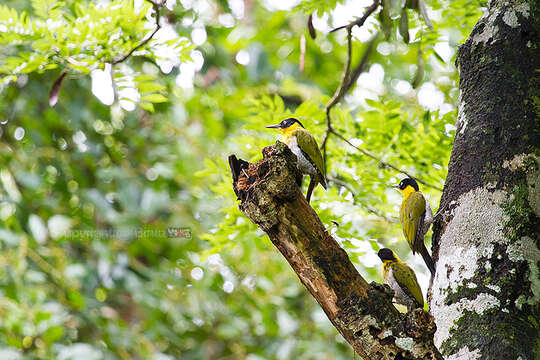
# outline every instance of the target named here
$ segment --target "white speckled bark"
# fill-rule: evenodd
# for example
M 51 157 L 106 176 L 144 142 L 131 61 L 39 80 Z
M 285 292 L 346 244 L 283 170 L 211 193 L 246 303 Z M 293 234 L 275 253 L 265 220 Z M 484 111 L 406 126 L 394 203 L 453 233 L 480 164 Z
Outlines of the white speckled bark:
M 506 193 L 499 190 L 492 192 L 484 188 L 478 188 L 461 196 L 452 212 L 453 216 L 441 238 L 436 273 L 433 283 L 430 309 L 436 316 L 437 331 L 435 337 L 435 343 L 438 347 L 450 336 L 449 331 L 453 324 L 463 316 L 465 310 L 474 311 L 481 313 L 488 307 L 499 306 L 497 299 L 487 294 L 481 294 L 473 300 L 461 301 L 456 304 L 446 305 L 446 298 L 455 293 L 464 282 L 472 278 L 480 266 L 487 264 L 479 259 L 491 256 L 495 244 L 506 242 L 502 229 L 505 218 L 501 205 L 506 198 Z
M 479 350 L 469 351 L 468 347 L 463 347 L 456 353 L 447 357 L 446 360 L 468 360 L 481 359 L 481 354 Z

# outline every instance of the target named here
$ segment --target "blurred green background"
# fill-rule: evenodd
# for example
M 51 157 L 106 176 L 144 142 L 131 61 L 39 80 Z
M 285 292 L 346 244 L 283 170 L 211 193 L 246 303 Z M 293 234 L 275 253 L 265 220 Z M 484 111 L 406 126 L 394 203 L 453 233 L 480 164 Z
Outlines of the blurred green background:
M 0 7 L 0 359 L 351 359 L 354 354 L 265 235 L 238 211 L 226 159 L 232 153 L 251 162 L 261 157 L 261 148 L 274 143 L 278 136 L 264 127 L 296 115 L 321 143 L 326 128 L 324 107 L 338 86 L 347 54 L 346 31 L 328 32 L 361 16 L 371 1 L 168 0 L 159 9 L 160 30 L 146 43 L 156 24 L 154 7 L 149 1 L 7 0 Z M 455 129 L 458 78 L 454 63 L 457 46 L 465 40 L 486 5 L 481 1 L 427 1 L 426 8 L 434 29 L 429 28 L 420 13 L 396 0 L 385 0 L 363 27 L 353 29 L 352 66 L 357 65 L 371 41 L 375 42 L 364 73 L 332 113 L 334 127 L 357 146 L 434 186 L 422 188 L 436 210 L 444 181 Z M 424 291 L 428 284 L 427 271 L 420 258 L 413 258 L 396 222 L 401 198 L 387 187 L 405 176 L 358 151 L 333 136 L 327 147 L 329 189 L 316 188 L 311 204 L 365 278 L 381 282 L 377 249 L 388 245 L 415 268 Z M 313 12 L 317 39 L 308 36 L 307 18 Z M 168 228 L 179 229 L 178 237 L 167 233 Z M 408 32 L 409 44 L 401 35 Z

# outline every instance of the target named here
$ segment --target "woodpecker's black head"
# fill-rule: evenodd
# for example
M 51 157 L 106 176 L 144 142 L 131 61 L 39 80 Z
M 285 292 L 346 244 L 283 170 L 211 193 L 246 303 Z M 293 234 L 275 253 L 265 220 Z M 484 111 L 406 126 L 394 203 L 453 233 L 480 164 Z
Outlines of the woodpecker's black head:
M 379 250 L 378 254 L 379 258 L 383 261 L 395 261 L 397 260 L 395 255 L 392 250 L 391 250 L 387 248 L 383 248 Z
M 305 128 L 304 127 L 300 121 L 294 118 L 289 118 L 285 119 L 278 124 L 274 125 L 266 126 L 266 128 L 276 128 L 285 129 L 297 124 L 303 128 Z
M 419 187 L 417 183 L 414 179 L 410 178 L 404 178 L 399 184 L 392 186 L 402 191 L 404 190 L 409 186 L 411 186 L 415 191 L 419 191 Z

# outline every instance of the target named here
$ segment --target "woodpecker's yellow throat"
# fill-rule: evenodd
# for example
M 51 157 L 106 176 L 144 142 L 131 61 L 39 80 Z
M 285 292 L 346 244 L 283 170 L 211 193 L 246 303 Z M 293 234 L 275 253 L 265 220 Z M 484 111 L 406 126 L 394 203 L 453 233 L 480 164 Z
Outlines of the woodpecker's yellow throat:
M 424 237 L 433 221 L 433 214 L 429 203 L 420 191 L 417 182 L 411 178 L 405 178 L 397 185 L 392 186 L 402 193 L 403 199 L 400 208 L 400 220 L 403 232 L 413 253 L 419 252 L 423 258 L 433 277 L 435 271 L 435 265 L 424 243 Z
M 279 128 L 280 133 L 283 135 L 284 140 L 289 141 L 293 135 L 292 135 L 295 131 L 299 129 L 303 129 L 303 127 L 298 120 L 288 127 L 284 128 Z
M 296 118 L 286 118 L 278 124 L 267 126 L 267 128 L 274 128 L 279 129 L 283 136 L 283 140 L 297 157 L 297 166 L 302 174 L 306 174 L 310 176 L 310 182 L 306 196 L 306 199 L 309 204 L 313 189 L 319 182 L 326 190 L 326 184 L 324 164 L 321 152 L 315 139 L 311 133 L 305 129 L 303 125 Z

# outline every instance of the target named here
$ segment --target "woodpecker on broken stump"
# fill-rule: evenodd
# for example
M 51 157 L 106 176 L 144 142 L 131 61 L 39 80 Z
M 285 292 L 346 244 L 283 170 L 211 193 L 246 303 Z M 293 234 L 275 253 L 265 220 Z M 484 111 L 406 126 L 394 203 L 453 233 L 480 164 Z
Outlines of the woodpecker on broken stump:
M 300 121 L 294 118 L 286 118 L 278 124 L 267 126 L 267 128 L 274 128 L 279 129 L 283 136 L 283 140 L 297 157 L 297 167 L 302 174 L 306 174 L 310 176 L 310 181 L 306 197 L 307 202 L 309 203 L 313 190 L 318 183 L 325 189 L 327 188 L 325 176 L 325 171 L 323 158 L 316 141 L 312 134 L 304 128 Z

